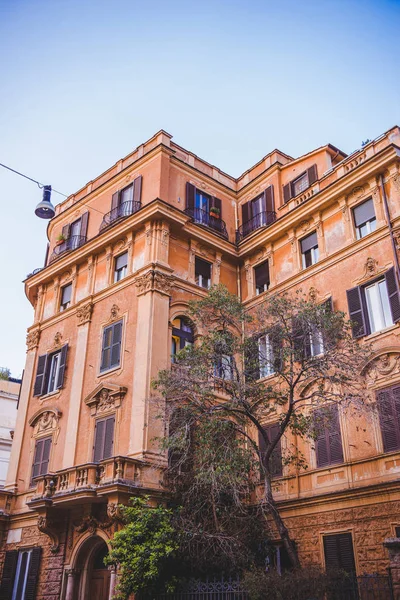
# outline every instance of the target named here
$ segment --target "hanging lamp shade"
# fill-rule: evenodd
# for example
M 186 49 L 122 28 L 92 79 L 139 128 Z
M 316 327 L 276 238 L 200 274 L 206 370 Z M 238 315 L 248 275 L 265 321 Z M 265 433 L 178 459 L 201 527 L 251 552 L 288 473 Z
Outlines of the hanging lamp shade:
M 40 218 L 45 219 L 49 219 L 53 218 L 55 214 L 55 210 L 51 202 L 51 186 L 46 184 L 43 188 L 43 195 L 42 200 L 37 206 L 35 210 L 35 214 Z

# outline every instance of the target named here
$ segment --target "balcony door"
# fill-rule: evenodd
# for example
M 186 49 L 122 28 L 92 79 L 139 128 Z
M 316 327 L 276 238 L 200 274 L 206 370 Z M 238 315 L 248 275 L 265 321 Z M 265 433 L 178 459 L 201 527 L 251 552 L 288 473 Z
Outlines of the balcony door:
M 203 193 L 199 190 L 196 189 L 195 202 L 195 220 L 200 223 L 208 224 L 209 218 L 210 201 L 211 199 L 209 195 Z
M 81 219 L 78 219 L 71 224 L 70 234 L 71 244 L 71 249 L 75 249 L 75 248 L 79 247 L 80 243 L 81 231 Z
M 253 227 L 256 228 L 266 225 L 266 202 L 265 195 L 261 193 L 261 195 L 254 199 L 251 203 L 251 215 L 253 219 Z

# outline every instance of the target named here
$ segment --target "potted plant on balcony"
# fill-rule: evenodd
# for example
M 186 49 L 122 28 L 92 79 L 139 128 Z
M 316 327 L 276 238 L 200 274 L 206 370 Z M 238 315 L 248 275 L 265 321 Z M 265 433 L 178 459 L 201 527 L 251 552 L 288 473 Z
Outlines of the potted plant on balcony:
M 220 209 L 216 207 L 211 207 L 210 210 L 210 216 L 219 219 L 220 217 Z
M 61 234 L 58 235 L 56 239 L 56 244 L 57 246 L 62 244 L 62 243 L 66 241 L 66 239 L 65 235 L 61 233 Z

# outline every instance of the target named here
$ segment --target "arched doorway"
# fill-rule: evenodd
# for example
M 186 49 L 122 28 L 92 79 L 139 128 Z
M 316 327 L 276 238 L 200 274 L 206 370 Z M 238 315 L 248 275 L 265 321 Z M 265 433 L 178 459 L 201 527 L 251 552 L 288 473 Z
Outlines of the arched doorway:
M 103 541 L 96 550 L 93 555 L 91 570 L 89 571 L 88 584 L 90 594 L 84 598 L 96 598 L 96 600 L 108 600 L 109 596 L 110 580 L 110 573 L 108 569 L 104 564 L 104 559 L 108 554 L 108 550 L 107 546 Z
M 111 575 L 109 570 L 104 564 L 104 559 L 107 555 L 109 550 L 106 541 L 99 536 L 90 536 L 82 544 L 77 553 L 73 562 L 74 567 L 67 570 L 68 576 L 74 580 L 67 580 L 65 600 L 109 600 L 110 596 L 110 583 Z

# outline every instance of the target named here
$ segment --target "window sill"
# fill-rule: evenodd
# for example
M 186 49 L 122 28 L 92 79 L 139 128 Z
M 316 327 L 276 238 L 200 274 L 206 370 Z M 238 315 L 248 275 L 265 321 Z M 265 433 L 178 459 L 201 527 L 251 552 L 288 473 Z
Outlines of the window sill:
M 273 378 L 278 374 L 275 372 L 263 377 L 261 377 L 256 381 L 263 382 Z
M 113 372 L 115 372 L 122 369 L 121 365 L 118 365 L 118 366 L 110 368 L 110 369 L 102 371 L 99 374 L 98 372 L 97 378 L 100 378 L 104 376 L 108 375 Z
M 377 336 L 384 335 L 393 331 L 397 328 L 398 324 L 399 323 L 396 323 L 392 325 L 383 329 L 370 334 L 364 337 L 363 339 L 368 341 L 377 337 Z
M 40 397 L 40 401 L 45 401 L 45 400 L 59 396 L 61 394 L 62 388 L 57 390 L 56 390 L 41 396 Z

